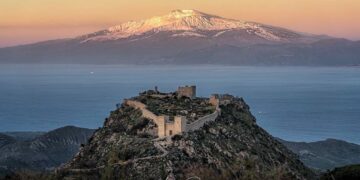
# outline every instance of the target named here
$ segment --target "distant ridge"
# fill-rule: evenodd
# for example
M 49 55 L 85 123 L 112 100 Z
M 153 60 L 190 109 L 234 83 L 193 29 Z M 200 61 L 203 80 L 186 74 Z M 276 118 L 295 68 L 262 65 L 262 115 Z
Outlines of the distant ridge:
M 2 133 L 0 133 L 0 148 L 2 148 L 2 147 L 15 142 L 16 140 L 12 137 Z
M 347 165 L 356 164 L 360 164 L 360 145 L 351 143 L 345 141 L 334 139 L 325 139 L 327 140 L 306 143 L 304 142 L 292 142 L 280 140 L 284 145 L 295 153 L 299 155 L 301 161 L 305 163 L 309 167 L 322 170 L 332 169 L 335 167 L 339 167 Z
M 94 131 L 90 129 L 80 128 L 72 126 L 66 126 L 38 136 L 33 139 L 28 139 L 24 141 L 18 140 L 7 135 L 0 134 L 0 179 L 2 175 L 21 170 L 32 170 L 36 171 L 40 170 L 42 171 L 54 168 L 71 159 L 74 154 L 78 151 L 81 144 L 85 144 Z

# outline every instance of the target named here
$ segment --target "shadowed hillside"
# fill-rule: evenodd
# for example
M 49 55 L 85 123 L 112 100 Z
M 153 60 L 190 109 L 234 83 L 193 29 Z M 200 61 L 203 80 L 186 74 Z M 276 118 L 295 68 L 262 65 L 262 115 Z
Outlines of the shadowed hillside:
M 8 136 L 0 136 L 0 174 L 6 174 L 17 171 L 26 170 L 42 171 L 51 169 L 56 167 L 72 158 L 74 154 L 78 151 L 81 144 L 85 144 L 93 132 L 93 130 L 69 126 L 57 129 L 36 137 L 33 139 L 25 141 L 20 141 Z

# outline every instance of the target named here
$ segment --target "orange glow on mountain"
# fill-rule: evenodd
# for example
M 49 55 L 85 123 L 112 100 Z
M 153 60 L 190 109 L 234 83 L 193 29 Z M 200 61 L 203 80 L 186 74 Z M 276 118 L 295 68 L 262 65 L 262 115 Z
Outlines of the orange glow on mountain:
M 94 0 L 54 0 L 50 1 L 46 0 L 1 0 L 0 5 L 0 47 L 32 42 L 49 39 L 71 37 L 91 32 L 132 20 L 146 19 L 155 16 L 166 14 L 175 9 L 196 9 L 200 11 L 228 18 L 241 20 L 258 22 L 287 28 L 298 31 L 319 34 L 326 34 L 337 37 L 343 37 L 356 40 L 360 40 L 360 23 L 356 22 L 360 15 L 360 1 L 356 0 L 299 0 L 295 1 L 283 0 L 221 0 L 205 1 L 197 0 L 191 1 L 181 0 L 177 1 L 161 0 L 150 1 L 148 0 L 136 0 L 132 1 L 118 0 L 104 0 L 100 1 Z

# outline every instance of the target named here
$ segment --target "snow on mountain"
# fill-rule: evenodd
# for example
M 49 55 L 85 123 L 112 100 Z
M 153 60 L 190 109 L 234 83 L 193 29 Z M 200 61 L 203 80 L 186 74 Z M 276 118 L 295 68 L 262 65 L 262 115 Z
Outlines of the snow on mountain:
M 305 38 L 302 34 L 281 28 L 278 28 L 257 23 L 236 20 L 224 18 L 217 16 L 208 14 L 194 10 L 175 10 L 166 15 L 153 17 L 149 19 L 136 21 L 132 21 L 108 28 L 108 29 L 100 31 L 80 37 L 81 42 L 96 41 L 119 40 L 132 38 L 147 34 L 155 34 L 161 32 L 173 32 L 172 37 L 176 37 L 193 36 L 205 38 L 216 38 L 230 31 L 237 31 L 246 32 L 248 36 L 252 36 L 269 41 L 278 42 L 289 42 L 294 39 Z M 134 39 L 130 40 L 134 42 Z M 207 33 L 212 32 L 214 33 Z
M 343 39 L 338 39 L 327 36 L 322 36 L 296 32 L 283 28 L 252 22 L 229 19 L 192 10 L 175 10 L 166 15 L 143 20 L 127 22 L 104 30 L 70 39 L 53 40 L 31 44 L 0 49 L 0 63 L 53 63 L 98 64 L 208 64 L 235 65 L 308 65 L 345 66 L 359 65 L 360 56 L 359 52 L 360 42 L 355 42 Z

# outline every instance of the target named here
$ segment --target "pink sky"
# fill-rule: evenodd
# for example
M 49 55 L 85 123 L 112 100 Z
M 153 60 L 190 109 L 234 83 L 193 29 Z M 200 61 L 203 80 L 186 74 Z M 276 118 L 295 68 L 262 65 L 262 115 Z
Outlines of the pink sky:
M 360 17 L 360 0 L 270 0 L 214 0 L 210 1 L 196 0 L 191 1 L 185 0 L 174 1 L 164 0 L 134 0 L 130 1 L 120 0 L 103 0 L 99 1 L 91 0 L 25 0 L 1 0 L 0 5 L 0 47 L 17 45 L 52 39 L 67 38 L 92 32 L 131 20 L 137 20 L 165 14 L 174 9 L 196 9 L 208 13 L 234 19 L 249 21 L 253 21 L 286 28 L 298 31 L 316 34 L 325 34 L 336 37 L 342 37 L 354 40 L 360 40 L 360 23 L 357 22 Z

